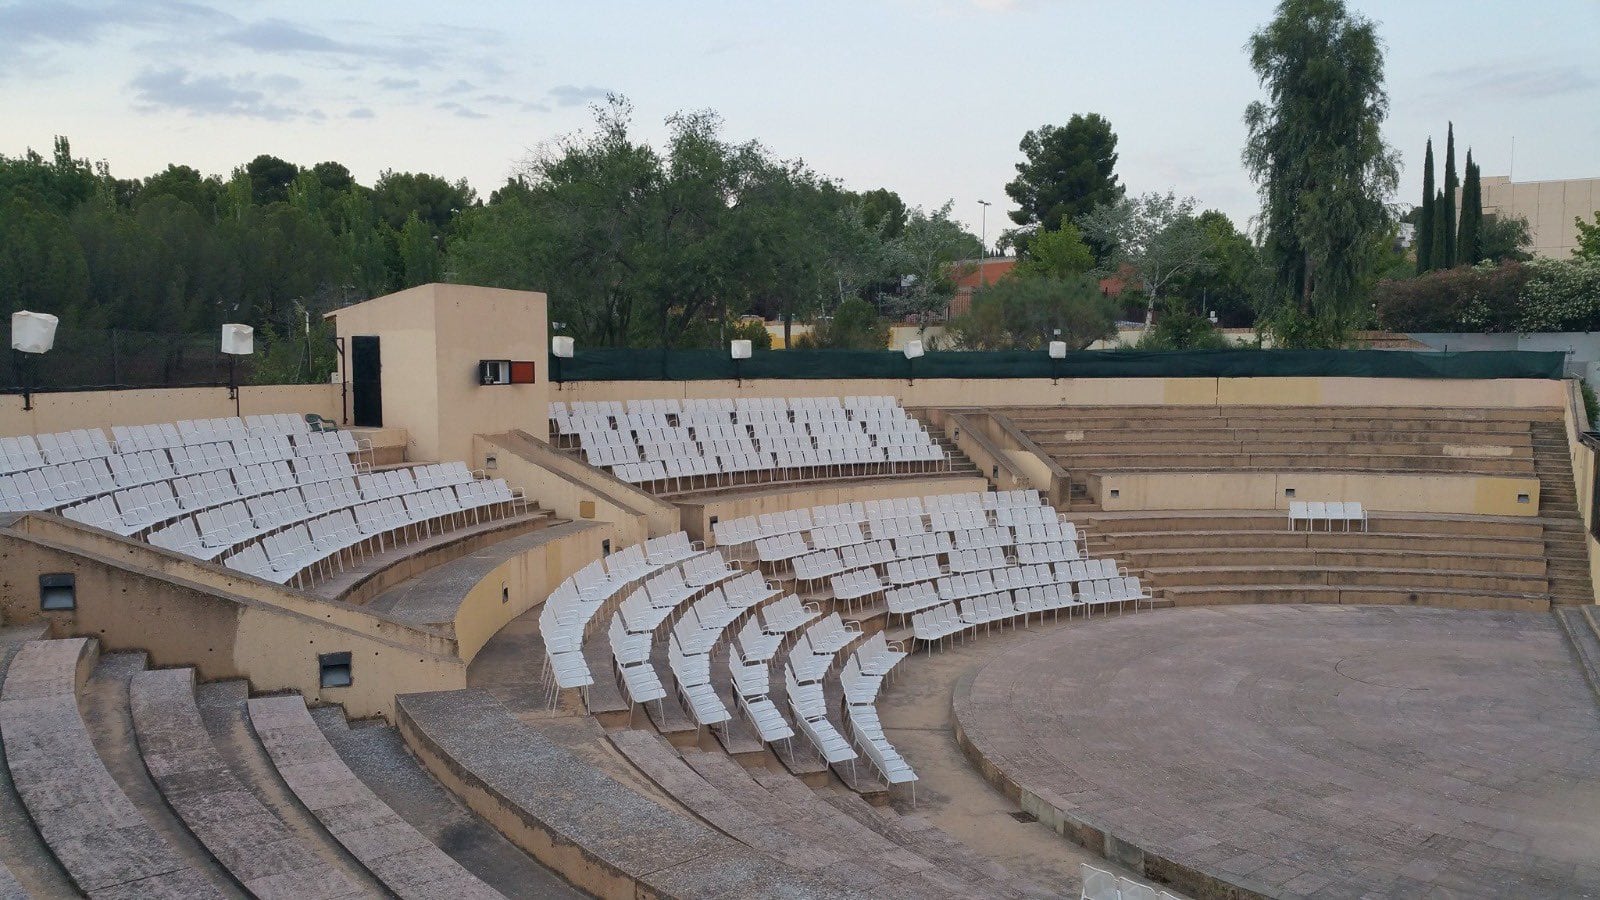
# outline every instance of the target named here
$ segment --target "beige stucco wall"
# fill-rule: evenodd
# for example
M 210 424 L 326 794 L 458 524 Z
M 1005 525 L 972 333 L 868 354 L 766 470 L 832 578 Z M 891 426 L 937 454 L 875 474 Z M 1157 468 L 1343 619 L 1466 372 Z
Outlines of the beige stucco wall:
M 472 452 L 472 435 L 518 428 L 540 437 L 547 436 L 548 375 L 547 326 L 545 294 L 450 284 L 428 284 L 370 300 L 331 313 L 340 338 L 375 334 L 380 340 L 381 371 L 384 427 L 403 427 L 409 435 L 409 460 L 467 460 Z M 535 364 L 535 384 L 480 386 L 477 365 L 483 359 L 532 360 Z
M 1596 452 L 1581 442 L 1577 435 L 1594 427 L 1594 423 L 1589 422 L 1577 381 L 1570 381 L 1568 385 L 1568 400 L 1563 413 L 1571 458 L 1577 506 L 1586 531 L 1586 543 L 1592 588 L 1595 592 L 1596 601 L 1600 603 L 1600 544 L 1593 535 Z
M 747 493 L 698 502 L 681 502 L 683 526 L 693 540 L 703 541 L 709 546 L 714 544 L 709 523 L 714 516 L 719 521 L 761 514 L 849 502 L 981 491 L 986 490 L 986 480 L 973 476 L 930 477 L 924 478 L 884 479 L 833 486 L 812 485 L 796 489 L 753 486 Z
M 678 508 L 622 483 L 531 438 L 524 442 L 514 434 L 502 435 L 480 435 L 475 438 L 471 464 L 522 488 L 526 496 L 562 517 L 574 520 L 593 520 L 605 523 L 620 547 L 680 530 Z M 494 457 L 494 469 L 488 469 L 490 456 Z
M 1507 176 L 1486 176 L 1481 179 L 1483 210 L 1486 215 L 1521 217 L 1528 220 L 1533 252 L 1541 256 L 1563 259 L 1569 258 L 1577 243 L 1576 217 L 1592 223 L 1600 204 L 1600 178 L 1540 181 L 1515 183 Z
M 573 382 L 550 394 L 553 400 L 621 400 L 649 398 L 892 395 L 908 406 L 973 406 L 977 407 L 1119 405 L 1273 405 L 1402 406 L 1521 409 L 1531 407 L 1560 408 L 1565 401 L 1562 381 L 1525 379 L 1382 379 L 1327 377 L 1323 378 L 1144 378 L 1044 379 L 933 379 L 783 380 L 656 382 Z
M 1107 511 L 1175 509 L 1264 509 L 1287 510 L 1291 501 L 1359 501 L 1369 510 L 1383 511 L 1514 516 L 1538 516 L 1539 484 L 1535 477 L 1345 473 L 1266 473 L 1172 472 L 1168 473 L 1113 473 L 1089 475 L 1089 492 Z M 1294 498 L 1284 496 L 1287 489 L 1295 489 Z M 1518 502 L 1518 495 L 1527 495 L 1527 502 Z
M 488 640 L 510 621 L 543 602 L 561 581 L 601 556 L 601 540 L 612 535 L 603 523 L 572 523 L 558 528 L 566 533 L 529 549 L 487 572 L 466 594 L 454 620 L 454 629 L 460 658 L 468 664 Z
M 187 419 L 228 417 L 235 415 L 235 404 L 225 387 L 43 393 L 33 395 L 33 411 L 23 411 L 21 396 L 0 396 L 0 437 L 100 427 L 108 432 L 112 425 L 138 425 L 174 422 Z M 340 386 L 336 384 L 314 384 L 306 385 L 248 385 L 240 387 L 239 410 L 244 415 L 291 413 L 297 415 L 312 412 L 337 421 L 340 415 Z
M 96 636 L 105 650 L 146 650 L 153 666 L 195 666 L 201 680 L 246 678 L 254 691 L 296 690 L 311 703 L 341 703 L 352 716 L 392 715 L 394 694 L 465 687 L 466 666 L 450 652 L 430 652 L 397 632 L 416 632 L 389 622 L 383 628 L 372 616 L 307 599 L 301 608 L 257 600 L 244 591 L 232 592 L 138 564 L 126 554 L 102 554 L 94 541 L 70 545 L 18 529 L 0 530 L 0 600 L 8 623 L 48 620 L 52 636 Z M 47 573 L 75 574 L 77 610 L 43 613 L 38 608 L 38 576 Z M 345 651 L 352 653 L 353 682 L 349 687 L 324 689 L 319 686 L 318 654 Z M 453 650 L 454 642 L 433 639 L 439 650 Z M 152 559 L 160 554 L 136 547 Z

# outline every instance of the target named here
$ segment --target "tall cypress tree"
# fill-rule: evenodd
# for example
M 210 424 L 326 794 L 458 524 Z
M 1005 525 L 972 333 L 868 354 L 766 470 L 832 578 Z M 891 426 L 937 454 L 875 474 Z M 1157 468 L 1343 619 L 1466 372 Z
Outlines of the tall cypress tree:
M 1475 265 L 1481 258 L 1482 199 L 1479 166 L 1474 161 L 1469 147 L 1466 157 L 1457 245 L 1459 261 L 1468 265 Z
M 1447 230 L 1447 219 L 1445 215 L 1445 195 L 1443 189 L 1436 191 L 1434 201 L 1433 234 L 1433 247 L 1432 268 L 1435 270 L 1449 267 L 1444 262 L 1445 235 Z
M 1423 197 L 1415 232 L 1416 261 L 1418 274 L 1423 274 L 1433 269 L 1434 221 L 1436 212 L 1434 204 L 1435 187 L 1434 160 L 1430 137 L 1426 146 L 1423 174 Z
M 1443 245 L 1435 248 L 1437 260 L 1437 268 L 1451 268 L 1458 262 L 1457 253 L 1457 190 L 1459 183 L 1455 162 L 1453 132 L 1453 123 L 1450 123 L 1447 135 L 1447 145 L 1443 192 L 1444 204 L 1436 213 L 1442 221 Z

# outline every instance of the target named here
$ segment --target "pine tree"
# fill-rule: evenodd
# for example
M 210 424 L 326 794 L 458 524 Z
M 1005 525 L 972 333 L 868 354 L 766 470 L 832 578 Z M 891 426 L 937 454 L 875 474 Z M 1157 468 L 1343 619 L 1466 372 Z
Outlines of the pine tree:
M 1437 263 L 1436 268 L 1451 268 L 1458 262 L 1457 245 L 1457 190 L 1459 183 L 1455 162 L 1453 131 L 1453 123 L 1450 123 L 1447 135 L 1447 147 L 1443 190 L 1444 204 L 1436 213 L 1442 221 L 1443 242 L 1441 247 L 1436 247 Z
M 1457 242 L 1457 252 L 1460 262 L 1472 266 L 1481 260 L 1482 203 L 1480 174 L 1478 165 L 1474 161 L 1469 147 L 1466 158 L 1465 175 L 1462 192 L 1461 211 Z
M 1415 232 L 1416 261 L 1418 274 L 1423 274 L 1433 269 L 1434 223 L 1436 212 L 1434 204 L 1435 187 L 1434 168 L 1434 159 L 1430 137 L 1426 146 L 1423 174 L 1423 198 Z

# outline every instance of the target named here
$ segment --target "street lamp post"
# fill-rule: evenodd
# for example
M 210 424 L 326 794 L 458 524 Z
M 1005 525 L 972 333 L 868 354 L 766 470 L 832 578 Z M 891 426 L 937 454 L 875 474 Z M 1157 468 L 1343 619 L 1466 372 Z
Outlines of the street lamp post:
M 979 260 L 980 272 L 980 287 L 986 287 L 986 278 L 985 259 L 987 252 L 986 225 L 986 218 L 987 210 L 992 203 L 981 199 L 977 201 L 982 208 L 981 217 L 980 256 Z

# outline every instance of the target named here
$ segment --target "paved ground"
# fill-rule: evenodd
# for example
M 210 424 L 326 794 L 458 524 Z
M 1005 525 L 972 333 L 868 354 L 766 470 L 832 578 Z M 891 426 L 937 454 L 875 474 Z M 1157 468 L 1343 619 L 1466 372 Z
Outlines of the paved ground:
M 955 739 L 951 703 L 952 689 L 963 676 L 1040 634 L 1040 629 L 1076 628 L 1085 621 L 1081 616 L 1068 625 L 1064 618 L 1059 626 L 1034 624 L 1034 630 L 1002 628 L 930 654 L 920 653 L 901 662 L 879 700 L 880 717 L 889 739 L 919 774 L 914 811 L 909 802 L 896 802 L 897 808 L 925 816 L 942 830 L 1014 872 L 1076 896 L 1080 886 L 1080 864 L 1085 863 L 1132 877 L 1131 873 L 1054 833 L 1047 825 L 1017 819 L 1019 807 L 990 784 L 970 763 Z
M 1226 881 L 1276 896 L 1600 896 L 1600 714 L 1552 618 L 1542 615 L 1379 607 L 1287 606 L 1180 609 L 1105 619 L 1043 635 L 988 663 L 955 703 L 962 726 L 986 756 L 1016 781 L 1125 839 Z

